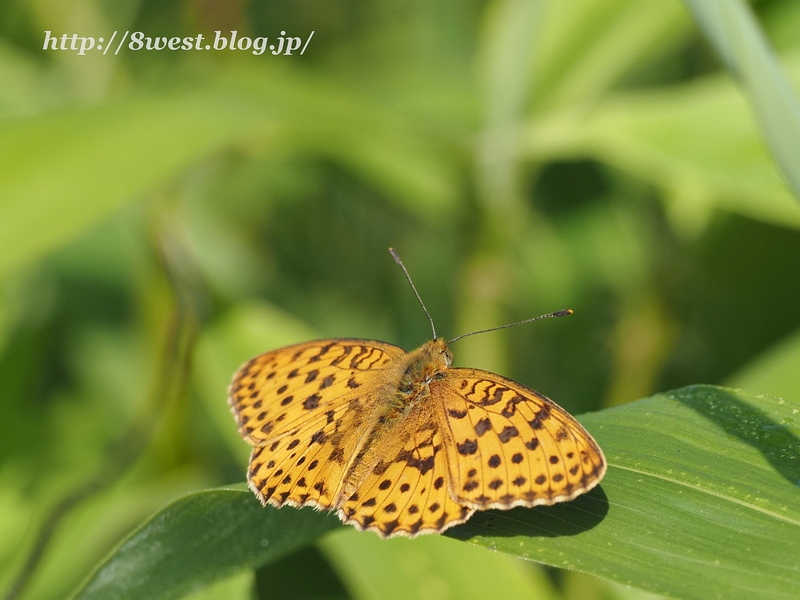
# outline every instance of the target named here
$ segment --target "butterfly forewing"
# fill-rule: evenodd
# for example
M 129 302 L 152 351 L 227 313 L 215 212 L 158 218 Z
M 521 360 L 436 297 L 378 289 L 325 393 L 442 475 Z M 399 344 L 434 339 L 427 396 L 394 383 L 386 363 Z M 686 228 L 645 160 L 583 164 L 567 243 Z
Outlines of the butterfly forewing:
M 446 425 L 443 429 L 447 441 L 446 446 L 453 492 L 460 503 L 478 509 L 547 504 L 569 500 L 595 486 L 605 473 L 606 465 L 602 452 L 591 436 L 571 415 L 542 395 L 517 383 L 494 374 L 476 369 L 455 368 L 447 370 L 447 377 L 431 385 L 431 393 L 440 403 Z
M 235 375 L 229 391 L 229 403 L 242 435 L 252 445 L 263 445 L 286 434 L 307 421 L 347 403 L 352 398 L 364 395 L 359 387 L 367 382 L 363 377 L 365 371 L 371 375 L 368 382 L 375 379 L 374 374 L 398 356 L 404 355 L 405 351 L 396 346 L 375 341 L 353 340 L 321 340 L 288 347 L 265 353 L 245 363 Z

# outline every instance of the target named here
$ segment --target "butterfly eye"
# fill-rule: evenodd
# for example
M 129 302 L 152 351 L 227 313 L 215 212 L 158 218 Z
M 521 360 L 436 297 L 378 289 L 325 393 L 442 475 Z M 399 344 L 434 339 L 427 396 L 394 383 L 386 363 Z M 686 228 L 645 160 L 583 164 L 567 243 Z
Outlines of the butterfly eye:
M 445 358 L 446 366 L 450 367 L 452 363 L 453 357 L 450 351 L 446 349 L 443 353 Z

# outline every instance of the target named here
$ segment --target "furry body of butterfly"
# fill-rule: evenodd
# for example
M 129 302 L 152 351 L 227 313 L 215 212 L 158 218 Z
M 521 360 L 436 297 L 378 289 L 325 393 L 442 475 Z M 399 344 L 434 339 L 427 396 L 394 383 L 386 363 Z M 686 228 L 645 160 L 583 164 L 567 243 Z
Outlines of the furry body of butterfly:
M 452 356 L 444 339 L 436 339 L 409 353 L 396 346 L 372 340 L 332 339 L 305 343 L 272 351 L 252 359 L 237 372 L 231 385 L 229 402 L 243 437 L 253 446 L 247 482 L 263 504 L 305 506 L 337 511 L 343 522 L 374 531 L 384 537 L 440 532 L 469 518 L 477 510 L 547 505 L 572 499 L 599 484 L 607 467 L 601 450 L 589 433 L 563 409 L 537 392 L 498 375 L 481 370 L 451 367 Z

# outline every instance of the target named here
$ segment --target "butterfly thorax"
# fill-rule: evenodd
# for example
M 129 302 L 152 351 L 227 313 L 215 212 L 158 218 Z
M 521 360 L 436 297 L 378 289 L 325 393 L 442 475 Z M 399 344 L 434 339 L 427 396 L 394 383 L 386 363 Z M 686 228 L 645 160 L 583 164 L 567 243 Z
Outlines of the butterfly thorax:
M 374 417 L 373 424 L 354 460 L 343 487 L 343 495 L 347 496 L 375 465 L 388 457 L 375 452 L 376 448 L 387 444 L 386 439 L 402 429 L 402 425 L 414 408 L 429 399 L 431 383 L 442 377 L 452 362 L 452 356 L 448 349 L 446 341 L 439 339 L 427 342 L 421 347 L 405 356 L 401 363 L 397 364 L 399 379 L 388 385 L 394 387 L 394 393 L 386 396 L 392 400 L 380 407 Z

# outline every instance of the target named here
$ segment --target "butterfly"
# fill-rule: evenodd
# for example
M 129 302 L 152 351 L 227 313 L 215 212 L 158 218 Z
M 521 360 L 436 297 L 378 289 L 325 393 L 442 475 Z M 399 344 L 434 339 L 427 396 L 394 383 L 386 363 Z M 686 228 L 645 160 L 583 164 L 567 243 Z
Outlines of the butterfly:
M 477 510 L 530 507 L 568 501 L 596 487 L 606 472 L 606 461 L 596 441 L 570 414 L 542 394 L 504 377 L 478 369 L 453 367 L 449 342 L 437 337 L 411 352 L 381 341 L 342 338 L 307 342 L 267 352 L 248 361 L 236 372 L 229 390 L 229 402 L 241 435 L 253 448 L 247 474 L 248 485 L 263 504 L 335 510 L 343 522 L 384 537 L 439 533 L 468 519 Z M 563 310 L 523 322 L 572 313 Z M 420 299 L 398 255 L 390 249 Z

